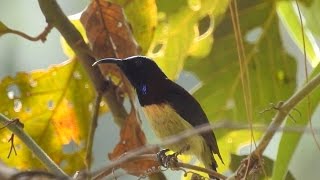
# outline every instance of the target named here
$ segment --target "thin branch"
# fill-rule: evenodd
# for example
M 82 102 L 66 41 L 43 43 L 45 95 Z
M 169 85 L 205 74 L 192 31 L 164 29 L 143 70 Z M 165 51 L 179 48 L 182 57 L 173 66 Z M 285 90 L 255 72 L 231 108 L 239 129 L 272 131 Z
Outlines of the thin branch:
M 134 150 L 128 152 L 122 155 L 120 158 L 97 171 L 92 173 L 93 179 L 99 179 L 104 177 L 112 173 L 114 169 L 118 169 L 120 165 L 124 163 L 135 159 L 135 158 L 160 147 L 164 147 L 170 144 L 173 144 L 179 142 L 184 139 L 191 136 L 211 130 L 224 129 L 238 130 L 249 129 L 251 128 L 250 125 L 245 124 L 245 125 L 241 124 L 231 123 L 227 121 L 222 122 L 214 124 L 216 125 L 207 124 L 203 126 L 199 126 L 196 128 L 188 130 L 174 136 L 169 137 L 163 141 L 159 144 L 154 145 L 150 145 Z M 257 131 L 268 131 L 272 130 L 277 131 L 302 132 L 309 132 L 305 127 L 287 127 L 272 129 L 269 127 L 261 125 L 253 125 L 253 129 Z
M 266 132 L 262 138 L 260 143 L 256 149 L 253 153 L 257 157 L 261 155 L 264 151 L 275 133 L 291 110 L 293 110 L 296 105 L 301 101 L 316 88 L 317 88 L 320 83 L 320 74 L 318 74 L 318 75 L 307 83 L 303 88 L 298 91 L 289 99 L 285 102 L 282 105 L 277 112 L 277 113 L 273 119 L 272 123 L 271 123 Z
M 14 145 L 14 134 L 13 132 L 11 136 L 8 141 L 9 143 L 10 141 L 11 147 L 10 145 L 10 150 L 8 154 L 7 158 L 10 158 L 12 151 L 12 149 L 17 157 L 17 153 Z
M 183 168 L 192 170 L 207 173 L 205 174 L 209 174 L 220 179 L 226 179 L 227 177 L 210 169 L 208 169 L 201 167 L 185 163 L 180 162 L 176 162 L 175 167 L 170 168 L 173 170 L 182 170 L 179 168 Z M 145 155 L 140 155 L 135 157 L 132 159 L 125 162 L 125 163 L 132 160 L 147 160 L 158 161 L 157 155 L 155 154 L 143 154 Z M 151 170 L 151 173 L 156 172 L 158 169 L 154 170 Z M 97 177 L 93 179 L 96 180 L 104 177 Z M 114 171 L 120 167 L 116 167 L 111 170 Z M 108 173 L 111 174 L 111 173 L 112 172 Z M 119 177 L 118 175 L 117 177 Z
M 246 61 L 247 61 L 247 59 L 244 48 L 240 26 L 238 10 L 237 6 L 237 2 L 238 1 L 234 0 L 229 2 L 229 8 L 234 31 L 238 55 L 239 66 L 240 70 L 241 82 L 242 88 L 245 107 L 247 117 L 249 125 L 251 126 L 250 131 L 251 129 L 251 142 L 252 142 L 254 143 L 254 144 L 256 148 L 256 143 L 253 132 L 252 126 L 253 122 L 252 103 L 249 74 Z M 252 152 L 252 143 L 251 144 L 250 148 L 250 152 Z
M 295 106 L 299 103 L 305 98 L 314 90 L 317 88 L 320 83 L 320 74 L 317 74 L 314 78 L 304 85 L 304 87 L 298 91 L 285 102 L 280 104 L 277 113 L 273 119 L 267 130 L 263 136 L 257 148 L 246 158 L 250 160 L 249 162 L 248 160 L 245 166 L 243 164 L 239 167 L 247 167 L 251 169 L 252 168 L 259 164 L 259 160 L 275 133 L 280 127 L 280 126 L 292 110 L 294 110 Z M 241 174 L 245 174 L 244 172 L 247 168 L 246 169 L 242 168 L 239 168 L 238 172 L 237 170 L 237 175 L 241 176 Z
M 88 139 L 86 151 L 86 163 L 87 171 L 90 171 L 92 158 L 92 150 L 94 137 L 97 125 L 97 123 L 100 107 L 100 103 L 102 99 L 102 94 L 98 93 L 95 101 L 94 108 L 93 116 L 91 121 L 91 125 L 90 126 Z
M 42 40 L 40 41 L 45 42 L 47 38 L 48 33 L 49 34 L 53 27 L 49 24 L 48 24 L 43 31 L 44 32 L 42 32 L 37 36 L 33 37 L 23 32 L 16 30 L 8 28 L 5 33 L 10 33 L 15 34 L 24 38 L 31 41 L 37 41 Z
M 10 124 L 11 120 L 0 113 L 0 123 L 2 123 L 4 125 L 20 139 L 33 153 L 43 164 L 48 170 L 55 174 L 59 176 L 65 177 L 67 178 L 68 177 L 66 173 L 57 165 L 54 162 L 36 143 L 22 128 L 18 123 L 11 123 Z

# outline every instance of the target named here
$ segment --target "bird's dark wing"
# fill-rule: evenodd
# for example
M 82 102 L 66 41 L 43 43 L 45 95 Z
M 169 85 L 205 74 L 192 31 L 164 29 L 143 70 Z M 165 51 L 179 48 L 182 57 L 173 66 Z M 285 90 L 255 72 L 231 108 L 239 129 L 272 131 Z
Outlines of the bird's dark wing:
M 165 98 L 164 96 L 165 101 L 171 105 L 181 117 L 189 123 L 194 127 L 203 125 L 209 123 L 208 119 L 206 115 L 200 105 L 195 98 L 191 95 L 183 88 L 177 84 L 173 82 L 168 80 L 168 85 L 171 88 L 167 88 L 168 90 L 169 91 L 165 93 Z M 212 130 L 207 132 L 201 133 L 202 136 L 205 140 L 208 146 L 209 146 L 213 153 L 217 154 L 221 160 L 223 162 L 222 158 L 220 154 L 215 136 Z

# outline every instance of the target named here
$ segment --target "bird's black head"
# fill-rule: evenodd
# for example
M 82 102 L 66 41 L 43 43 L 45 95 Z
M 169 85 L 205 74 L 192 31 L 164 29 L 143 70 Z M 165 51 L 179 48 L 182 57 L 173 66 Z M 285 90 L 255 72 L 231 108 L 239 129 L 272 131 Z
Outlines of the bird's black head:
M 142 56 L 133 56 L 123 59 L 107 58 L 97 61 L 94 65 L 102 63 L 112 63 L 117 65 L 123 72 L 126 76 L 130 82 L 136 89 L 139 94 L 139 90 L 142 94 L 146 90 L 147 86 L 152 86 L 158 84 L 156 83 L 161 83 L 162 80 L 167 80 L 167 77 L 161 70 L 154 61 L 146 57 Z

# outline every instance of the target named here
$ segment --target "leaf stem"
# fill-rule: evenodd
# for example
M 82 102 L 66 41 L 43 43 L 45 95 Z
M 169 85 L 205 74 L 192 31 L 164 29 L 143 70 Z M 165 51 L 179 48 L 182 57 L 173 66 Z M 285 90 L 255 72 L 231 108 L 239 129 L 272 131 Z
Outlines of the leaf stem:
M 8 118 L 2 114 L 0 112 L 0 123 L 1 123 L 5 126 L 19 138 L 33 153 L 46 167 L 49 171 L 59 176 L 66 177 L 67 179 L 68 175 L 49 157 L 37 143 L 23 130 L 21 126 L 20 126 L 16 123 L 11 123 L 12 121 Z
M 15 34 L 24 38 L 31 41 L 37 41 L 42 40 L 40 41 L 45 42 L 48 34 L 49 34 L 52 28 L 52 26 L 48 24 L 45 28 L 40 34 L 35 37 L 33 37 L 21 31 L 16 30 L 8 28 L 7 29 L 3 34 L 8 33 L 10 33 Z

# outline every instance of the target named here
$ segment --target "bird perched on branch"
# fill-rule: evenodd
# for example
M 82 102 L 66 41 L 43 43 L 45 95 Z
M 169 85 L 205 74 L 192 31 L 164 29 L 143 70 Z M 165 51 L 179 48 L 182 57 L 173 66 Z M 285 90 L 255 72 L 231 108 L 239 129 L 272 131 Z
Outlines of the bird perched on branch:
M 135 89 L 138 97 L 139 102 L 144 111 L 152 129 L 156 136 L 162 139 L 167 137 L 176 135 L 190 129 L 207 124 L 209 123 L 206 115 L 197 100 L 183 88 L 167 78 L 167 77 L 157 65 L 155 62 L 148 58 L 143 56 L 134 56 L 124 59 L 107 58 L 97 61 L 94 65 L 102 63 L 112 63 L 117 65 L 123 72 Z M 166 147 L 173 151 L 177 152 L 189 145 L 190 149 L 185 153 L 194 155 L 203 163 L 206 168 L 216 170 L 217 164 L 214 158 L 213 153 L 217 155 L 223 163 L 213 131 L 207 131 L 182 140 L 177 143 L 171 144 Z

